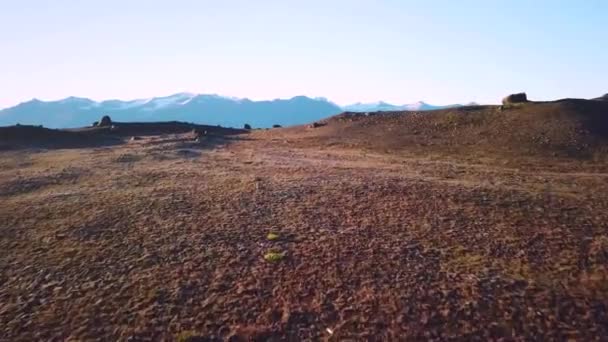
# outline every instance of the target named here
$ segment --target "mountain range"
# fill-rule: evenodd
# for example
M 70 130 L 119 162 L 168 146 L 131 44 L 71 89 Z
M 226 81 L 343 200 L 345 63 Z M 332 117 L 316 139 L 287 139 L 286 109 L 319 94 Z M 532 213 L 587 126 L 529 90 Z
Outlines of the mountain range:
M 421 101 L 411 104 L 399 105 L 395 105 L 388 103 L 380 101 L 381 102 L 367 103 L 358 103 L 350 105 L 344 106 L 342 108 L 344 111 L 357 112 L 391 111 L 422 111 L 442 109 L 453 108 L 462 106 L 462 104 L 457 104 L 441 106 L 431 105 Z M 470 103 L 466 105 L 477 105 L 474 103 Z
M 168 96 L 126 101 L 116 100 L 109 100 L 98 102 L 87 98 L 71 97 L 56 101 L 43 101 L 34 99 L 0 111 L 0 126 L 19 124 L 41 125 L 52 128 L 80 127 L 90 125 L 104 115 L 109 115 L 114 121 L 139 121 L 143 122 L 158 121 L 180 121 L 232 127 L 241 127 L 246 123 L 256 127 L 270 127 L 275 124 L 286 125 L 304 124 L 325 118 L 346 111 L 361 112 L 411 110 L 417 111 L 456 107 L 461 105 L 435 106 L 422 102 L 404 105 L 393 105 L 385 102 L 367 103 L 358 103 L 342 107 L 323 98 L 311 98 L 304 96 L 297 96 L 290 99 L 279 99 L 267 101 L 257 101 L 213 95 L 185 93 L 179 93 Z

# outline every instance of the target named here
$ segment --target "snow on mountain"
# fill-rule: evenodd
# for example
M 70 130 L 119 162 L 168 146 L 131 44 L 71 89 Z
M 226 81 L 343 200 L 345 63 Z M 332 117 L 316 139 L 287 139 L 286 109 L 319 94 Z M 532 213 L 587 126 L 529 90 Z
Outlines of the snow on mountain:
M 358 112 L 392 111 L 423 111 L 459 107 L 463 105 L 458 104 L 442 106 L 431 105 L 421 101 L 416 102 L 411 104 L 397 105 L 390 104 L 382 101 L 377 102 L 369 103 L 357 103 L 350 105 L 344 106 L 342 107 L 345 111 Z
M 138 107 L 145 105 L 151 101 L 153 100 L 150 98 L 148 99 L 141 99 L 128 101 L 124 102 L 118 101 L 118 107 L 122 109 L 126 109 Z
M 411 104 L 407 104 L 402 106 L 404 109 L 413 111 L 420 110 L 424 110 L 430 107 L 429 106 L 429 105 L 422 101 L 418 101 L 418 102 Z
M 357 112 L 382 111 L 402 110 L 402 106 L 394 105 L 381 101 L 377 102 L 369 103 L 357 103 L 350 105 L 345 106 L 342 108 L 346 111 Z
M 91 100 L 86 98 L 81 98 L 72 96 L 58 101 L 55 102 L 57 102 L 65 104 L 65 103 L 80 104 L 90 104 L 95 102 Z
M 263 101 L 256 101 L 245 98 L 226 97 L 213 94 L 196 94 L 184 92 L 162 97 L 124 101 L 118 100 L 107 100 L 99 102 L 85 98 L 71 97 L 56 101 L 43 101 L 35 99 L 25 102 L 13 107 L 0 110 L 0 125 L 25 124 L 42 125 L 53 128 L 88 126 L 103 115 L 110 115 L 114 121 L 183 121 L 233 127 L 241 127 L 246 123 L 256 127 L 270 127 L 275 124 L 288 125 L 305 124 L 337 114 L 343 111 L 362 112 L 389 111 L 420 111 L 456 107 L 462 105 L 434 106 L 421 101 L 411 104 L 395 105 L 381 101 L 372 103 L 357 103 L 342 107 L 324 98 L 311 98 L 304 96 L 296 96 L 290 99 L 278 99 Z
M 136 108 L 141 108 L 142 110 L 149 111 L 185 105 L 199 95 L 191 93 L 179 93 L 164 97 L 156 97 L 152 98 L 123 101 L 119 100 L 109 100 L 98 102 L 89 99 L 83 98 L 70 97 L 55 102 L 65 105 L 86 105 L 89 107 L 110 107 L 116 110 L 124 110 Z
M 343 112 L 340 107 L 324 99 L 314 99 L 304 96 L 297 96 L 290 99 L 278 99 L 270 101 L 253 101 L 248 99 L 232 98 L 215 95 L 184 93 L 178 93 L 168 96 L 126 101 L 116 100 L 109 100 L 98 102 L 92 100 L 72 97 L 57 101 L 46 101 L 34 100 L 25 102 L 13 107 L 0 110 L 0 125 L 26 124 L 41 125 L 52 128 L 78 127 L 87 126 L 104 115 L 110 115 L 114 121 L 182 121 L 232 127 L 241 127 L 246 123 L 256 127 L 271 127 L 275 124 L 286 125 L 304 124 Z
M 146 110 L 155 110 L 164 108 L 184 105 L 191 101 L 191 100 L 197 96 L 197 94 L 187 93 L 180 93 L 172 95 L 165 97 L 157 97 L 152 99 L 146 103 Z

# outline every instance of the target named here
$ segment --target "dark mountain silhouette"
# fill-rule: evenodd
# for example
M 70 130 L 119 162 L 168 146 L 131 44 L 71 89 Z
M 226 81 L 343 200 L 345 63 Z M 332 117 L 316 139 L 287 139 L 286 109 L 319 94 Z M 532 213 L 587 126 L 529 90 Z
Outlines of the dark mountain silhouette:
M 286 125 L 302 124 L 318 120 L 342 112 L 342 108 L 324 99 L 314 99 L 304 96 L 297 96 L 290 99 L 279 99 L 268 101 L 254 101 L 247 99 L 238 99 L 212 95 L 178 93 L 171 96 L 129 101 L 111 100 L 99 102 L 84 98 L 71 97 L 57 101 L 42 101 L 35 99 L 0 111 L 0 126 L 19 124 L 41 125 L 53 128 L 80 127 L 90 125 L 104 115 L 109 115 L 116 121 L 133 122 L 180 121 L 232 127 L 242 127 L 246 123 L 255 127 L 271 127 L 275 124 Z

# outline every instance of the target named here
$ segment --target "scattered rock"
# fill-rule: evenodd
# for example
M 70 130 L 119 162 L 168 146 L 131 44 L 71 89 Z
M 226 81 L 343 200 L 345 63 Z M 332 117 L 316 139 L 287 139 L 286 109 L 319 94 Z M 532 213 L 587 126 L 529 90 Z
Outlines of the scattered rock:
M 191 132 L 191 134 L 193 138 L 194 141 L 199 142 L 203 136 L 205 136 L 209 133 L 206 131 L 202 131 L 197 129 L 193 129 Z
M 316 128 L 321 127 L 326 125 L 327 124 L 316 122 L 315 122 L 311 124 L 310 123 L 309 128 Z

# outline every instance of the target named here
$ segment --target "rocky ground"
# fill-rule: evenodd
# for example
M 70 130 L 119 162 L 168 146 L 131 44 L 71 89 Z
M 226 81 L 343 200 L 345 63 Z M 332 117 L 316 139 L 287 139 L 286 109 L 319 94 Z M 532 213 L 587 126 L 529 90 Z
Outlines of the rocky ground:
M 49 150 L 0 151 L 0 341 L 61 340 L 296 340 L 497 339 L 503 337 L 519 340 L 605 340 L 608 335 L 608 175 L 567 160 L 550 166 L 542 163 L 516 167 L 499 162 L 365 151 L 342 146 L 312 147 L 283 135 L 260 131 L 206 144 L 194 142 L 188 135 L 151 136 L 112 146 Z

